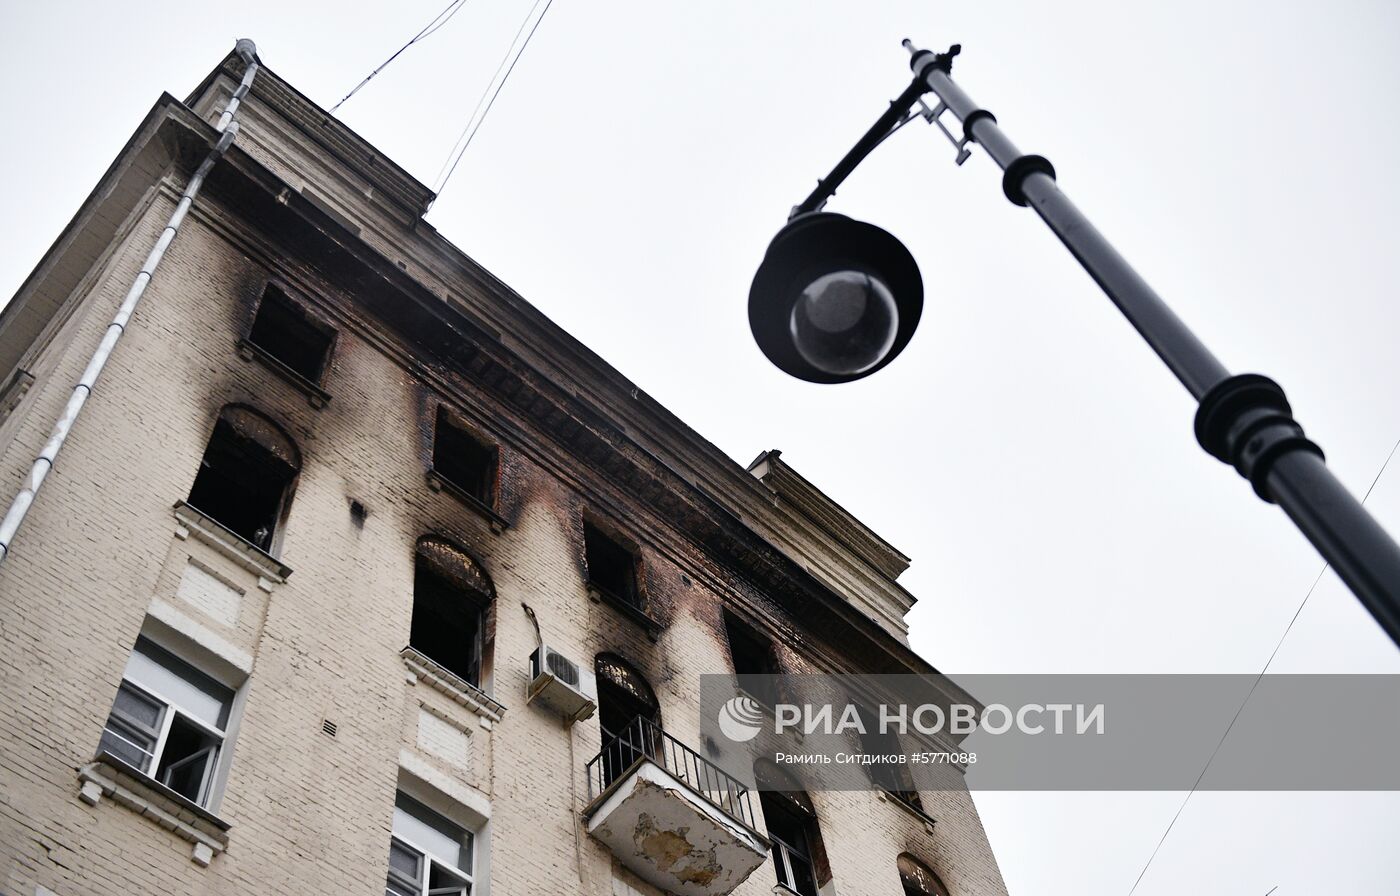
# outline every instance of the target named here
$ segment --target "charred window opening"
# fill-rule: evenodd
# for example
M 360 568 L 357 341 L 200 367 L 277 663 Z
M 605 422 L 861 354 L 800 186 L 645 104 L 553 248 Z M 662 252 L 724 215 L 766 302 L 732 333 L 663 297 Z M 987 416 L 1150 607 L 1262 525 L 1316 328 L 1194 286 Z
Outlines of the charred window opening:
M 440 408 L 437 417 L 432 460 L 433 470 L 440 478 L 475 500 L 489 507 L 494 506 L 494 490 L 497 461 L 497 448 L 484 443 L 453 422 L 444 410 Z
M 908 853 L 904 853 L 897 858 L 897 866 L 900 876 L 904 896 L 949 896 L 949 892 L 941 880 L 931 868 Z
M 781 673 L 772 643 L 729 612 L 724 610 L 724 624 L 735 672 L 740 678 L 739 686 L 766 706 L 772 707 L 778 702 L 776 682 L 773 677 Z
M 922 801 L 915 787 L 910 767 L 902 762 L 875 763 L 866 767 L 873 784 L 904 803 L 922 812 Z M 861 752 L 874 756 L 903 756 L 898 736 L 894 731 L 880 730 L 876 713 L 867 707 L 861 707 L 859 712 L 865 732 L 860 735 Z
M 489 579 L 476 561 L 459 548 L 441 539 L 425 538 L 419 541 L 415 563 L 414 598 L 410 637 L 410 646 L 473 686 L 480 687 L 485 649 L 485 618 L 493 593 Z
M 772 846 L 772 855 L 778 882 L 800 896 L 818 896 L 814 840 L 819 837 L 815 813 L 808 810 L 801 800 L 789 794 L 764 790 L 760 795 L 760 802 Z
M 238 406 L 228 406 L 221 411 L 188 497 L 189 504 L 264 551 L 270 551 L 278 523 L 287 503 L 292 484 L 299 470 L 299 456 L 294 444 L 274 423 L 254 411 Z
M 331 348 L 332 336 L 325 328 L 315 323 L 276 286 L 269 284 L 265 290 L 248 337 L 249 342 L 302 378 L 313 384 L 320 384 Z
M 589 583 L 610 596 L 638 610 L 642 609 L 642 601 L 638 583 L 638 560 L 633 552 L 589 523 L 584 522 L 585 558 Z
M 595 670 L 598 687 L 598 715 L 600 723 L 603 757 L 602 773 L 604 786 L 609 785 L 638 759 L 656 754 L 655 731 L 661 727 L 660 709 L 654 693 L 640 672 L 615 655 L 601 654 L 595 658 Z M 639 717 L 656 728 L 637 723 Z
M 772 857 L 778 882 L 801 896 L 818 896 L 819 888 L 831 880 L 830 866 L 822 839 L 816 811 L 811 799 L 794 777 L 768 760 L 760 759 L 753 764 L 760 802 L 772 847 Z

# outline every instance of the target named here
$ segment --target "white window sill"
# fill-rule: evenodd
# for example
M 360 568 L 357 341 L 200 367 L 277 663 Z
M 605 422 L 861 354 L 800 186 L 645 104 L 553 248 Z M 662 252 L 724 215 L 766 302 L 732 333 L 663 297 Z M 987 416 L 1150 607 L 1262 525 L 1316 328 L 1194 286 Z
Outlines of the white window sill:
M 491 722 L 499 722 L 507 708 L 485 692 L 445 668 L 411 646 L 403 649 L 400 654 L 405 664 L 416 679 Z
M 281 584 L 291 575 L 292 569 L 209 516 L 186 502 L 180 501 L 173 506 L 174 516 L 180 524 L 176 531 L 177 537 L 184 538 L 193 536 L 203 543 L 213 548 L 237 564 L 271 583 Z
M 210 812 L 105 752 L 90 763 L 77 769 L 81 785 L 79 797 L 87 805 L 96 806 L 106 796 L 192 844 L 191 861 L 206 868 L 214 857 L 227 849 L 230 825 Z

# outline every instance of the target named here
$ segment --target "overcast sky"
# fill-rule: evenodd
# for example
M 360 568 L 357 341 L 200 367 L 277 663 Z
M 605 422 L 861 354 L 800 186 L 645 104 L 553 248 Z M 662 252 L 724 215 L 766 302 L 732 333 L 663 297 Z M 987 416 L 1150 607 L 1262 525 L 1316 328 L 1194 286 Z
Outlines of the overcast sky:
M 771 368 L 751 342 L 744 313 L 749 281 L 767 243 L 788 212 L 908 82 L 903 36 L 929 47 L 964 44 L 953 75 L 1024 149 L 1053 159 L 1065 190 L 1233 370 L 1265 372 L 1286 386 L 1299 418 L 1347 485 L 1363 493 L 1400 435 L 1397 274 L 1400 9 L 1384 2 L 961 3 L 726 0 L 685 3 L 557 0 L 428 221 L 741 464 L 770 447 L 915 560 L 901 581 L 921 600 L 910 617 L 914 647 L 945 672 L 1260 671 L 1322 564 L 1282 515 L 1194 443 L 1191 400 L 1032 213 L 1004 200 L 997 168 L 977 150 L 960 170 L 941 134 L 917 122 L 883 145 L 829 207 L 888 228 L 921 263 L 928 297 L 921 330 L 901 359 L 871 379 L 835 388 L 797 382 Z M 267 65 L 327 108 L 435 14 L 447 0 L 363 4 L 250 2 L 6 4 L 0 74 L 5 212 L 0 218 L 0 295 L 16 290 L 162 90 L 183 98 L 242 35 L 255 39 Z M 1399 869 L 1400 794 L 1197 794 L 1136 891 L 1141 894 L 1393 894 Z M 1163 794 L 980 794 L 977 802 L 1013 894 L 1127 894 L 1183 796 Z M 471 0 L 446 27 L 409 51 L 339 111 L 347 123 L 422 180 L 431 182 L 532 0 Z M 1332 575 L 1323 578 L 1279 653 L 1273 671 L 1400 671 L 1400 655 Z M 1400 531 L 1400 459 L 1368 502 L 1391 532 Z

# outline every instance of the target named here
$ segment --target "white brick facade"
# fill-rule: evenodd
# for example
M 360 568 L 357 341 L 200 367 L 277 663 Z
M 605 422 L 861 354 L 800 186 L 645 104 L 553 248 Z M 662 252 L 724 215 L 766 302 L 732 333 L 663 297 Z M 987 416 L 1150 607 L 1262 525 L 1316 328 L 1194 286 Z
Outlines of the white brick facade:
M 586 761 L 600 749 L 597 717 L 570 726 L 526 701 L 527 660 L 537 643 L 529 606 L 547 643 L 586 666 L 602 651 L 626 656 L 656 689 L 665 729 L 686 744 L 698 741 L 698 675 L 732 670 L 720 610 L 737 606 L 772 636 L 787 671 L 832 671 L 927 671 L 902 641 L 903 589 L 830 536 L 820 567 L 869 588 L 849 604 L 778 550 L 795 543 L 764 484 L 726 459 L 421 223 L 415 185 L 354 135 L 303 113 L 305 101 L 266 70 L 239 114 L 242 130 L 166 257 L 0 571 L 0 891 L 6 894 L 383 893 L 396 788 L 477 832 L 476 893 L 652 895 L 582 828 Z M 159 103 L 73 225 L 0 320 L 0 349 L 34 383 L 0 425 L 0 483 L 8 502 L 167 217 L 242 66 L 230 57 L 189 101 Z M 188 812 L 91 764 L 128 657 L 144 633 L 237 691 L 208 817 Z M 973 804 L 965 793 L 923 794 L 936 828 L 874 793 L 813 793 L 831 869 L 824 895 L 899 894 L 896 857 L 907 850 L 935 868 L 954 896 L 993 896 L 1006 892 Z M 221 407 L 245 403 L 283 425 L 303 460 L 270 561 L 236 549 L 173 505 L 186 499 Z M 467 547 L 490 577 L 496 595 L 486 618 L 483 688 L 505 707 L 503 715 L 426 680 L 400 653 L 410 639 L 416 541 L 432 533 Z M 270 278 L 336 331 L 322 406 L 236 347 Z M 436 409 L 442 402 L 500 448 L 496 506 L 506 529 L 425 481 Z M 649 611 L 661 624 L 656 639 L 585 589 L 582 536 L 585 514 L 637 543 Z M 746 896 L 771 893 L 774 875 L 764 866 L 734 892 Z

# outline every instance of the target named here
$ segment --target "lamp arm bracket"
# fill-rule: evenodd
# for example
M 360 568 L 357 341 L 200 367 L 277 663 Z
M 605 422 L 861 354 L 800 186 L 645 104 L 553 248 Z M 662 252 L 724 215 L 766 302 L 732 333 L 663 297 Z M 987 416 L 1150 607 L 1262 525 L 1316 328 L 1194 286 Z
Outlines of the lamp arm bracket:
M 970 156 L 971 152 L 967 147 L 969 143 L 974 141 L 964 122 L 963 136 L 959 138 L 942 122 L 941 117 L 949 108 L 946 103 L 940 102 L 932 109 L 921 97 L 917 103 L 921 110 L 920 114 L 926 121 L 935 125 L 953 145 L 957 152 L 955 161 L 958 166 L 963 165 Z M 986 116 L 995 120 L 991 113 L 984 110 L 977 110 Z
M 871 127 L 846 154 L 803 202 L 793 208 L 789 220 L 803 214 L 821 210 L 840 185 L 871 152 L 887 138 L 919 113 L 910 113 L 913 108 L 930 89 L 925 79 L 916 77 Z

